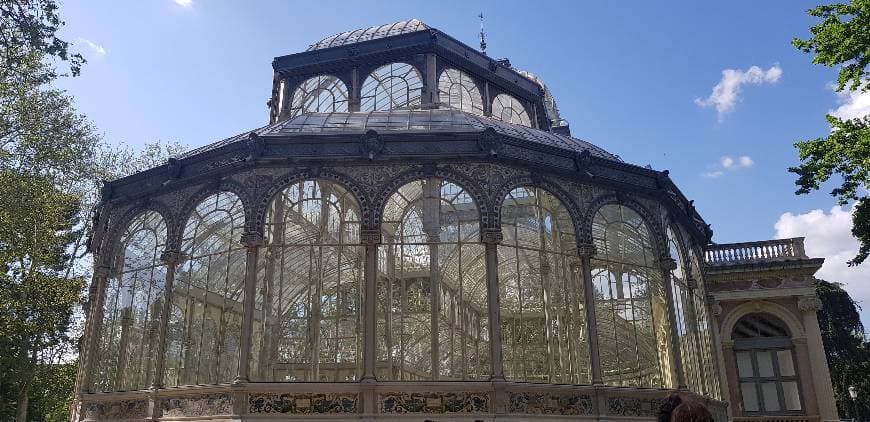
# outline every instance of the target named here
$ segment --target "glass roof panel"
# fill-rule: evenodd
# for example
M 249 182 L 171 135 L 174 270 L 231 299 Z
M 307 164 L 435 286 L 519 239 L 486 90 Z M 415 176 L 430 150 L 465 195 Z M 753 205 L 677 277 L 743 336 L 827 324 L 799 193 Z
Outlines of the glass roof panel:
M 309 46 L 308 51 L 340 46 L 347 45 L 377 39 L 421 31 L 429 29 L 429 27 L 422 22 L 416 19 L 412 19 L 404 21 L 343 32 L 323 39 Z

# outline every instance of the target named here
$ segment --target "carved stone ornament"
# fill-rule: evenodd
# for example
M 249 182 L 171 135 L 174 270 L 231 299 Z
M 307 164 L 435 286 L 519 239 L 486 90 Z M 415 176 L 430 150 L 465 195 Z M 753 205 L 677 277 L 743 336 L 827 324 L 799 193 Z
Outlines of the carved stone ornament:
M 93 402 L 84 404 L 84 415 L 86 420 L 114 420 L 143 419 L 146 415 L 148 404 L 148 400 L 121 400 L 123 401 L 101 402 Z
M 543 394 L 523 392 L 511 392 L 509 396 L 511 413 L 534 414 L 575 415 L 590 415 L 594 413 L 593 401 L 591 396 L 579 394 L 565 393 L 551 393 Z
M 592 164 L 592 156 L 589 150 L 584 150 L 574 155 L 574 165 L 576 170 L 582 172 L 586 172 L 589 176 L 593 175 L 589 171 Z
M 179 178 L 181 173 L 182 169 L 181 161 L 176 158 L 169 158 L 167 164 L 167 174 L 170 180 L 175 180 Z
M 806 312 L 815 312 L 819 311 L 822 307 L 822 301 L 818 296 L 814 295 L 809 295 L 807 296 L 803 296 L 798 299 L 798 307 L 801 311 Z
M 381 413 L 484 413 L 490 411 L 490 398 L 488 393 L 482 392 L 418 392 L 412 393 L 400 392 L 379 393 L 379 405 Z
M 723 312 L 723 309 L 719 300 L 712 300 L 710 304 L 711 311 L 714 316 L 721 316 Z
M 228 415 L 233 413 L 232 408 L 232 399 L 230 395 L 226 394 L 211 394 L 167 399 L 162 401 L 162 415 L 174 417 L 208 416 L 219 415 Z
M 480 135 L 477 142 L 479 150 L 493 157 L 497 156 L 501 151 L 503 146 L 501 136 L 491 127 L 487 127 Z
M 249 413 L 256 414 L 350 414 L 359 412 L 359 398 L 357 394 L 349 393 L 323 393 L 301 394 L 252 393 L 249 397 Z
M 381 230 L 377 229 L 361 229 L 359 233 L 360 238 L 360 242 L 364 244 L 380 244 L 382 241 L 382 237 Z
M 368 130 L 360 139 L 360 151 L 363 157 L 372 160 L 383 152 L 384 146 L 384 142 L 378 133 L 373 130 Z
M 663 399 L 649 398 L 623 397 L 609 397 L 607 400 L 607 412 L 609 415 L 626 416 L 654 417 L 658 415 L 660 408 L 664 401 Z

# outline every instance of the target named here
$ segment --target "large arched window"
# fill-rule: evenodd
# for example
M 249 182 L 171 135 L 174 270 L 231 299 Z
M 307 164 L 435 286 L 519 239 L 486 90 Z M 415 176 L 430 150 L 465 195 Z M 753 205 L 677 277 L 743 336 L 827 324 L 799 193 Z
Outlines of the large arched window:
M 165 298 L 165 283 L 166 269 L 159 258 L 166 246 L 167 230 L 163 219 L 157 212 L 149 211 L 139 215 L 130 222 L 119 243 L 119 254 L 115 261 L 119 268 L 107 281 L 102 320 L 100 327 L 95 365 L 94 388 L 98 391 L 132 390 L 149 388 L 155 379 L 159 335 Z
M 499 94 L 494 99 L 492 105 L 492 118 L 509 123 L 517 124 L 529 127 L 531 126 L 531 120 L 525 108 L 521 102 L 513 96 L 506 94 Z
M 257 381 L 355 381 L 361 376 L 363 330 L 361 318 L 364 251 L 359 242 L 359 208 L 354 197 L 339 184 L 319 179 L 294 182 L 279 192 L 270 203 L 265 220 L 266 245 L 259 256 L 252 356 L 255 360 L 252 372 Z
M 698 350 L 701 357 L 700 362 L 706 375 L 700 392 L 715 399 L 721 399 L 721 391 L 718 374 L 714 361 L 716 357 L 714 353 L 713 332 L 713 322 L 708 311 L 706 289 L 701 265 L 694 248 L 689 248 L 689 263 L 692 275 L 697 283 L 694 292 L 695 307 L 697 322 L 697 328 Z
M 234 193 L 220 192 L 208 197 L 196 206 L 185 226 L 181 247 L 182 260 L 178 265 L 171 297 L 173 307 L 170 314 L 165 360 L 166 376 L 164 381 L 167 386 L 230 382 L 238 375 L 239 349 L 243 311 L 246 252 L 240 242 L 244 226 L 244 210 L 240 200 Z
M 292 96 L 289 112 L 291 118 L 305 113 L 316 112 L 326 113 L 333 112 L 344 112 L 348 111 L 348 90 L 345 84 L 337 77 L 330 75 L 320 75 L 308 79 L 303 82 L 297 87 Z
M 594 216 L 592 232 L 597 254 L 591 261 L 600 356 L 603 377 L 606 384 L 648 387 L 675 387 L 671 362 L 671 340 L 666 298 L 662 281 L 662 271 L 652 245 L 649 229 L 640 215 L 629 207 L 615 204 L 601 206 Z
M 590 381 L 590 365 L 588 357 L 588 335 L 585 322 L 584 291 L 579 257 L 577 253 L 573 222 L 563 204 L 550 193 L 534 187 L 520 187 L 507 194 L 502 207 L 502 227 L 504 239 L 498 248 L 499 258 L 500 311 L 502 324 L 504 369 L 507 379 L 531 382 L 580 384 Z
M 465 73 L 453 68 L 442 71 L 438 83 L 439 101 L 448 106 L 466 112 L 483 115 L 484 111 L 482 97 L 479 89 L 471 77 Z
M 479 242 L 479 214 L 473 199 L 459 186 L 436 177 L 412 182 L 400 187 L 389 199 L 384 210 L 382 229 L 383 243 L 378 252 L 377 295 L 377 375 L 380 380 L 442 380 L 487 379 L 489 375 L 489 327 L 484 247 Z
M 702 392 L 705 381 L 705 373 L 701 363 L 698 347 L 697 324 L 697 318 L 695 314 L 694 297 L 687 285 L 687 279 L 685 255 L 682 245 L 676 234 L 674 227 L 668 227 L 667 232 L 668 244 L 670 257 L 675 260 L 676 266 L 671 272 L 671 290 L 675 313 L 675 326 L 678 336 L 678 341 L 681 361 L 687 386 L 692 392 Z
M 380 67 L 370 74 L 365 80 L 362 85 L 360 110 L 365 112 L 369 111 L 419 108 L 421 102 L 422 86 L 422 81 L 419 71 L 412 65 L 405 63 L 391 63 Z
M 747 415 L 799 413 L 802 408 L 793 347 L 790 334 L 785 324 L 773 315 L 761 313 L 744 315 L 736 324 L 732 335 L 743 410 Z

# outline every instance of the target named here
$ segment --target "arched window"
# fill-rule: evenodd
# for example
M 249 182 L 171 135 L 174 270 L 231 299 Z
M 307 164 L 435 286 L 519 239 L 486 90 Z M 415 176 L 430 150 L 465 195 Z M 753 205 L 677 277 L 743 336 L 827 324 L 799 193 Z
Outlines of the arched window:
M 743 411 L 749 415 L 798 413 L 802 408 L 793 347 L 790 334 L 785 324 L 774 316 L 762 313 L 744 315 L 736 324 L 733 331 L 734 347 Z
M 492 117 L 501 121 L 531 127 L 531 121 L 525 108 L 519 100 L 514 97 L 507 94 L 499 94 L 494 99 L 492 105 Z
M 208 197 L 198 204 L 186 224 L 181 245 L 182 262 L 178 264 L 171 300 L 174 307 L 170 315 L 165 362 L 166 374 L 164 382 L 168 386 L 230 382 L 238 375 L 239 349 L 243 311 L 246 252 L 240 242 L 244 226 L 244 210 L 240 200 L 234 193 L 220 192 Z
M 591 260 L 598 336 L 603 379 L 607 384 L 614 385 L 649 387 L 675 387 L 671 362 L 671 341 L 666 298 L 662 281 L 662 272 L 652 244 L 649 229 L 641 216 L 630 208 L 615 204 L 601 206 L 594 216 L 592 230 L 593 240 L 597 250 L 595 258 Z
M 698 348 L 697 323 L 693 293 L 689 289 L 687 285 L 687 275 L 685 267 L 685 254 L 680 240 L 677 236 L 674 227 L 668 227 L 667 234 L 670 257 L 675 260 L 676 266 L 671 272 L 671 290 L 675 313 L 675 324 L 680 350 L 680 355 L 686 383 L 690 391 L 701 392 L 703 388 L 705 374 L 701 364 Z
M 361 111 L 369 111 L 419 108 L 421 103 L 422 81 L 419 71 L 412 65 L 405 63 L 392 63 L 380 67 L 370 74 L 365 80 L 362 86 L 361 97 Z
M 439 101 L 448 106 L 466 112 L 483 115 L 484 111 L 482 96 L 477 86 L 471 78 L 467 74 L 456 69 L 446 69 L 441 73 L 438 83 Z
M 689 262 L 692 275 L 696 282 L 693 298 L 695 306 L 697 325 L 698 352 L 700 356 L 700 362 L 704 375 L 704 383 L 700 392 L 715 399 L 722 399 L 718 373 L 714 361 L 715 360 L 712 327 L 713 322 L 708 311 L 706 289 L 698 255 L 693 248 L 689 248 Z
M 364 250 L 359 241 L 360 210 L 355 198 L 341 185 L 325 180 L 314 179 L 294 182 L 279 192 L 270 202 L 265 221 L 266 244 L 259 257 L 252 357 L 256 360 L 252 372 L 258 381 L 355 381 L 361 376 L 363 330 L 361 316 L 363 281 Z
M 490 373 L 489 350 L 489 326 L 484 247 L 479 242 L 479 214 L 473 199 L 459 186 L 436 177 L 409 183 L 399 188 L 389 199 L 384 210 L 382 229 L 383 242 L 378 251 L 377 296 L 377 373 L 380 380 L 442 380 L 487 379 Z
M 344 112 L 348 111 L 348 90 L 346 86 L 339 78 L 329 75 L 319 75 L 306 80 L 299 85 L 294 92 L 292 98 L 289 112 L 291 118 L 305 113 L 316 112 L 326 113 L 333 112 Z
M 141 214 L 131 221 L 121 239 L 119 245 L 120 252 L 115 261 L 117 266 L 116 271 L 107 281 L 102 319 L 97 349 L 98 358 L 94 360 L 95 364 L 94 388 L 98 391 L 111 391 L 145 389 L 150 387 L 155 378 L 159 334 L 165 297 L 165 285 L 166 269 L 159 257 L 166 247 L 167 231 L 163 218 L 157 212 L 149 211 Z
M 577 253 L 573 222 L 563 204 L 550 193 L 534 187 L 519 187 L 508 193 L 501 210 L 504 241 L 498 246 L 499 261 L 500 311 L 502 324 L 504 369 L 507 379 L 531 382 L 580 384 L 590 382 L 590 365 L 588 355 L 588 336 L 585 321 L 584 291 L 579 257 Z

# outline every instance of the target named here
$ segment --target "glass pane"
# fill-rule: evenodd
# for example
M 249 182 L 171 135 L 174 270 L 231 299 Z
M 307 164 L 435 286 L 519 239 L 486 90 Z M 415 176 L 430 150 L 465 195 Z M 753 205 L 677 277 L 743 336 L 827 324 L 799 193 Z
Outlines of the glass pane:
M 766 411 L 780 411 L 780 406 L 778 398 L 776 383 L 774 382 L 767 382 L 761 384 L 762 396 L 763 397 L 764 409 Z
M 750 352 L 738 352 L 736 354 L 738 370 L 739 377 L 753 377 L 753 372 Z
M 789 381 L 787 382 L 783 382 L 782 385 L 785 402 L 785 406 L 786 410 L 801 410 L 801 406 L 798 389 L 797 382 L 795 381 Z
M 743 407 L 744 411 L 759 411 L 759 406 L 756 387 L 756 383 L 740 383 L 741 394 L 742 392 Z
M 756 356 L 758 367 L 758 376 L 763 377 L 773 377 L 774 375 L 772 357 L 772 351 L 756 351 Z
M 795 371 L 793 363 L 791 350 L 781 350 L 777 352 L 777 359 L 779 364 L 780 376 L 795 376 Z

